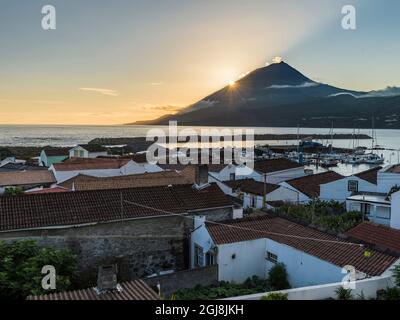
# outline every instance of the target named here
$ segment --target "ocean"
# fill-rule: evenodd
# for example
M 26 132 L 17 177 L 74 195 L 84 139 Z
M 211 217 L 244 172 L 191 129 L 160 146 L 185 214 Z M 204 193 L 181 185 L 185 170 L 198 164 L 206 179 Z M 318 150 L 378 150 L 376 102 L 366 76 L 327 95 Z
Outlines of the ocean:
M 0 146 L 45 146 L 49 145 L 53 146 L 64 147 L 74 146 L 78 144 L 84 144 L 95 138 L 141 137 L 145 137 L 149 129 L 156 128 L 162 128 L 166 133 L 169 127 L 163 126 L 93 126 L 73 125 L 69 126 L 63 125 L 0 125 Z M 386 160 L 386 164 L 400 163 L 400 130 L 375 129 L 377 139 L 374 143 L 391 150 L 375 151 L 379 154 L 383 154 Z M 252 128 L 256 134 L 296 134 L 299 128 L 256 127 L 258 128 Z M 356 173 L 369 168 L 367 165 L 339 165 L 339 168 L 332 169 L 346 175 Z M 329 134 L 330 128 L 300 128 L 299 134 Z M 333 140 L 334 147 L 351 148 L 353 144 L 353 140 Z M 291 145 L 296 143 L 296 141 L 287 141 L 257 141 L 256 144 L 267 144 Z M 360 140 L 359 146 L 372 147 L 372 140 Z M 345 133 L 349 134 L 353 133 L 353 129 L 347 129 L 334 129 L 334 133 Z M 183 126 L 178 129 L 192 128 L 199 132 L 204 128 L 212 128 L 210 127 L 185 127 Z M 365 129 L 360 131 L 361 134 L 365 134 L 372 135 L 372 130 Z M 326 144 L 329 142 L 325 140 L 320 142 Z

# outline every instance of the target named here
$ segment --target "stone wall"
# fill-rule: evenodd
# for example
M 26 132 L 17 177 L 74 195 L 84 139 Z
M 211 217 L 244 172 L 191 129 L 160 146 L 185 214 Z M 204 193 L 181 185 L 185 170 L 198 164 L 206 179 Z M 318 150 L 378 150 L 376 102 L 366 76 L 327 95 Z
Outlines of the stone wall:
M 179 289 L 190 289 L 195 287 L 198 285 L 206 286 L 218 283 L 218 266 L 211 266 L 207 267 L 182 271 L 170 274 L 163 275 L 145 279 L 144 280 L 148 285 L 154 288 L 156 292 L 158 292 L 157 285 L 160 284 L 161 295 L 163 298 L 168 299 Z
M 119 282 L 144 277 L 164 270 L 185 270 L 189 268 L 189 238 L 190 232 L 193 228 L 193 220 L 176 216 L 163 216 L 157 217 L 128 220 L 118 222 L 100 223 L 84 226 L 55 229 L 34 230 L 0 233 L 0 240 L 13 241 L 13 240 L 30 239 L 37 241 L 39 245 L 44 247 L 48 246 L 60 248 L 68 248 L 77 256 L 78 266 L 79 286 L 93 286 L 96 281 L 98 266 L 117 263 L 119 268 Z M 198 214 L 206 215 L 208 219 L 216 221 L 225 220 L 232 217 L 232 209 L 225 208 L 202 212 Z

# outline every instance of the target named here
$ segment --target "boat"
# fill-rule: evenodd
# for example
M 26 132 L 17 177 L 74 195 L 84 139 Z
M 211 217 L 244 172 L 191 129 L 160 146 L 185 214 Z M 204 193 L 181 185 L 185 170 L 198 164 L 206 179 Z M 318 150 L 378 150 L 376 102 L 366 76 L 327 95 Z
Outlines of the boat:
M 334 159 L 326 159 L 322 160 L 320 164 L 322 166 L 320 167 L 327 168 L 334 167 L 338 166 L 339 161 Z
M 376 154 L 371 153 L 364 156 L 364 163 L 369 164 L 384 164 L 385 159 L 384 158 L 383 156 L 380 156 Z

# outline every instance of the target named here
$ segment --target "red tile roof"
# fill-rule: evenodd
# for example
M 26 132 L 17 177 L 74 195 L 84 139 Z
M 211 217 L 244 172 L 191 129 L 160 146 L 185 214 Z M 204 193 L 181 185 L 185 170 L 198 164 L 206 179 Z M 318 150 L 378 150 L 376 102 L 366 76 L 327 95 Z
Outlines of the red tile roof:
M 60 187 L 56 187 L 54 188 L 46 188 L 41 190 L 28 192 L 28 194 L 38 194 L 55 193 L 68 192 L 69 190 L 65 188 Z
M 231 201 L 219 188 L 216 184 L 212 184 L 208 187 L 200 190 L 195 189 L 192 185 L 178 185 L 170 187 L 157 187 L 86 191 L 30 195 L 12 196 L 6 196 L 0 197 L 0 231 L 4 231 L 62 226 L 79 225 L 89 223 L 95 223 L 153 216 L 168 215 L 165 211 L 176 213 L 185 213 L 205 209 L 233 206 Z M 143 207 L 144 205 L 155 209 L 150 209 Z M 138 205 L 132 204 L 132 202 L 140 204 Z
M 256 195 L 263 196 L 264 194 L 264 183 L 262 182 L 256 181 L 253 179 L 245 179 L 243 180 L 228 181 L 222 182 L 226 185 L 232 189 L 236 191 L 236 190 L 240 190 L 242 192 L 248 193 Z M 279 189 L 280 185 L 271 184 L 267 183 L 266 186 L 266 192 L 267 194 L 272 192 L 275 190 Z
M 257 161 L 254 163 L 254 167 L 255 171 L 257 171 L 261 173 L 269 173 L 291 169 L 305 167 L 297 162 L 295 162 L 288 159 L 282 158 L 280 159 L 270 159 Z
M 136 281 L 126 282 L 121 284 L 121 290 L 102 294 L 98 295 L 95 288 L 93 288 L 73 291 L 63 292 L 37 296 L 29 296 L 26 300 L 71 300 L 75 301 L 80 300 L 158 300 L 160 299 L 156 293 L 142 280 L 134 280 Z
M 111 159 L 97 158 L 92 159 L 90 158 L 71 158 L 66 161 L 62 163 L 58 163 L 53 165 L 57 171 L 70 171 L 87 170 L 110 169 L 118 169 L 122 167 L 127 164 L 131 160 L 127 159 L 115 159 L 109 158 Z
M 95 177 L 81 174 L 59 184 L 61 186 L 75 191 L 92 190 L 118 189 L 145 187 L 163 186 L 185 184 L 193 184 L 195 181 L 195 176 L 194 167 L 187 167 L 182 172 L 170 171 L 166 171 L 142 174 L 111 177 Z
M 4 172 L 0 172 L 0 186 L 23 186 L 47 184 L 51 184 L 56 182 L 53 172 L 46 170 L 32 170 L 30 171 L 22 171 Z
M 219 245 L 265 238 L 287 245 L 338 266 L 343 267 L 347 265 L 352 265 L 358 270 L 370 276 L 376 276 L 381 274 L 391 266 L 398 259 L 391 255 L 372 250 L 372 255 L 368 258 L 365 254 L 365 250 L 362 246 L 345 241 L 333 236 L 279 217 L 266 216 L 255 218 L 238 220 L 227 222 L 224 225 L 218 224 L 207 223 L 207 228 L 215 244 Z
M 377 183 L 377 179 L 378 171 L 382 169 L 381 165 L 377 167 L 373 168 L 357 174 L 354 175 L 361 179 L 362 179 L 376 185 Z
M 290 185 L 302 193 L 311 198 L 315 198 L 320 196 L 320 185 L 328 183 L 344 178 L 343 176 L 333 171 L 330 171 L 322 173 L 306 176 L 287 181 L 285 182 Z
M 385 226 L 374 224 L 369 222 L 365 222 L 360 224 L 346 233 L 348 237 L 359 240 L 370 245 L 376 246 L 376 248 L 384 251 L 388 250 L 395 253 L 400 255 L 400 230 L 393 229 Z

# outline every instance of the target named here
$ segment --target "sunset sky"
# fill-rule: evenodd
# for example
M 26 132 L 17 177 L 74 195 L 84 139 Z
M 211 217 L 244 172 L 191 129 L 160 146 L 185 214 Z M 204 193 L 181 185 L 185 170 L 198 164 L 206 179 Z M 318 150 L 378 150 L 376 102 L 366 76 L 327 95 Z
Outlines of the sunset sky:
M 289 0 L 140 0 L 45 0 L 0 0 L 0 124 L 118 124 L 154 118 L 172 112 L 197 101 L 239 77 L 243 73 L 264 66 L 276 56 L 282 56 L 285 61 L 314 80 L 350 89 L 364 90 L 381 89 L 387 86 L 400 86 L 400 23 L 398 19 L 400 1 L 306 0 L 299 1 Z M 341 26 L 341 7 L 351 3 L 357 8 L 357 31 L 344 31 Z M 41 7 L 48 4 L 54 5 L 57 11 L 57 30 L 45 32 L 41 27 Z

